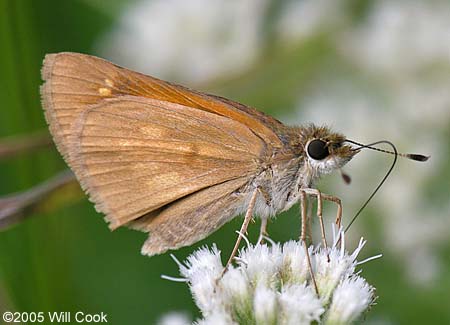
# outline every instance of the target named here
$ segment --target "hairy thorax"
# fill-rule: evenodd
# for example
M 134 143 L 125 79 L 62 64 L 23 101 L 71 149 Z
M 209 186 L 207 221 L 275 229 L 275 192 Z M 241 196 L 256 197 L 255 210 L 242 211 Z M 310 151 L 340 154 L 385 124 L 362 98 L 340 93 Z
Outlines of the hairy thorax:
M 251 184 L 240 194 L 244 196 L 242 210 L 238 213 L 244 213 L 252 195 L 253 191 L 257 188 L 259 193 L 258 194 L 255 206 L 255 214 L 262 218 L 268 218 L 274 216 L 278 213 L 287 210 L 299 201 L 299 196 L 300 188 L 310 187 L 314 177 L 307 163 L 305 165 L 303 157 L 294 157 L 288 160 L 284 160 L 271 164 L 255 177 Z

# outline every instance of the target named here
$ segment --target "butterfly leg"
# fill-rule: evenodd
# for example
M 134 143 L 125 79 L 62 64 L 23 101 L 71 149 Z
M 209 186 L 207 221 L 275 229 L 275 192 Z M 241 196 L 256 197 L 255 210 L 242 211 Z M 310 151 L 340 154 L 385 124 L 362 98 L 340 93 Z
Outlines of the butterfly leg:
M 317 295 L 319 295 L 319 293 L 317 285 L 312 267 L 311 260 L 309 254 L 308 247 L 306 242 L 307 220 L 307 208 L 306 203 L 307 199 L 306 194 L 304 191 L 300 191 L 300 195 L 301 215 L 301 236 L 300 238 L 302 242 L 304 247 L 308 265 L 309 272 Z
M 307 214 L 306 221 L 306 225 L 307 227 L 306 232 L 307 230 L 306 236 L 307 240 L 307 244 L 310 245 L 313 243 L 312 226 L 312 211 L 313 205 L 311 201 L 311 196 L 307 194 L 306 197 Z
M 338 227 L 340 228 L 341 227 L 342 217 L 342 210 L 343 212 L 341 200 L 337 197 L 325 194 L 322 194 L 322 198 L 325 200 L 333 202 L 337 205 L 338 209 L 337 210 L 337 214 L 335 222 Z
M 244 235 L 247 231 L 248 226 L 252 218 L 255 205 L 258 192 L 258 189 L 255 189 L 251 197 L 244 219 L 243 223 L 239 232 L 238 237 L 235 244 L 231 254 L 221 275 L 219 279 L 220 279 L 227 270 L 229 266 L 234 258 L 238 250 L 239 246 L 240 243 Z
M 323 223 L 322 212 L 322 204 L 323 200 L 334 202 L 337 206 L 337 213 L 335 223 L 339 228 L 341 227 L 342 217 L 342 210 L 343 212 L 341 200 L 337 197 L 330 195 L 322 193 L 319 190 L 310 188 L 304 188 L 306 189 L 301 189 L 307 194 L 312 195 L 317 197 L 318 203 L 317 214 L 318 216 L 320 221 L 322 234 L 325 247 L 328 245 L 326 245 L 325 232 Z
M 342 218 L 342 213 L 343 209 L 342 208 L 342 204 L 340 199 L 334 196 L 323 194 L 322 195 L 323 199 L 329 201 L 336 203 L 338 208 L 337 209 L 337 214 L 335 222 L 339 230 L 341 228 Z M 339 238 L 336 244 L 340 246 L 342 235 L 339 231 Z
M 265 241 L 263 237 L 268 235 L 267 230 L 268 217 L 261 217 L 260 235 L 258 239 L 257 244 L 261 244 Z M 262 196 L 267 206 L 271 206 L 272 202 L 271 196 L 270 196 L 269 192 L 262 187 L 258 187 L 258 190 Z
M 323 195 L 319 190 L 315 189 L 305 188 L 307 189 L 303 189 L 304 193 L 305 193 L 312 196 L 316 196 L 317 198 L 317 218 L 318 216 L 320 226 L 322 239 L 322 243 L 324 248 L 328 247 L 326 238 L 324 225 L 322 213 L 323 199 L 322 197 Z M 328 261 L 330 260 L 328 254 L 327 257 Z
M 261 244 L 264 243 L 264 237 L 267 236 L 268 236 L 267 227 L 268 219 L 267 217 L 265 218 L 261 218 L 260 234 L 258 239 L 257 244 Z
M 302 189 L 306 194 L 312 195 L 317 197 L 318 204 L 317 209 L 317 215 L 319 219 L 321 230 L 323 246 L 327 248 L 327 243 L 326 241 L 324 225 L 322 215 L 322 204 L 323 200 L 334 202 L 337 206 L 337 213 L 335 223 L 339 228 L 341 227 L 342 217 L 342 204 L 340 199 L 334 196 L 322 193 L 319 190 L 311 188 Z M 327 256 L 328 260 L 329 262 L 329 256 Z M 339 239 L 338 243 L 341 241 Z

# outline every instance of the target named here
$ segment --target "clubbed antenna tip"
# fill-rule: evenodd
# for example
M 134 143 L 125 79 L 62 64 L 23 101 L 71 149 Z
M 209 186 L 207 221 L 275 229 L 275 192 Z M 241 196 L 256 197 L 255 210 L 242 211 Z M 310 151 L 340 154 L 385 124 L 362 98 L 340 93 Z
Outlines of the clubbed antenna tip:
M 412 160 L 423 162 L 427 161 L 430 157 L 431 156 L 427 156 L 419 154 L 407 154 L 406 157 Z

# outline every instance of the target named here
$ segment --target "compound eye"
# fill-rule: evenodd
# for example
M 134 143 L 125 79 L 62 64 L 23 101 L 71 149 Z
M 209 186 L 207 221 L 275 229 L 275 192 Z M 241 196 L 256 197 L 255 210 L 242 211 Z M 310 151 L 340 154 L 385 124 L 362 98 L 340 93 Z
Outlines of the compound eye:
M 316 160 L 321 160 L 329 156 L 329 151 L 326 142 L 323 141 L 318 139 L 316 139 L 311 141 L 308 145 L 307 149 L 308 155 L 312 158 Z

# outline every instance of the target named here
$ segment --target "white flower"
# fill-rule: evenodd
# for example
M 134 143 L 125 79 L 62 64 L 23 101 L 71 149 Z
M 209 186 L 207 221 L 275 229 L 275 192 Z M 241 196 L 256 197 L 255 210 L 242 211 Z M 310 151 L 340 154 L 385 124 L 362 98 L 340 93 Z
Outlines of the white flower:
M 204 317 L 198 324 L 309 324 L 314 321 L 321 322 L 325 318 L 330 321 L 355 320 L 364 312 L 373 301 L 373 288 L 355 273 L 356 266 L 368 260 L 357 262 L 356 258 L 365 243 L 362 239 L 353 253 L 349 254 L 344 250 L 345 238 L 341 229 L 334 237 L 333 248 L 319 249 L 311 246 L 308 251 L 311 256 L 312 267 L 319 290 L 317 294 L 310 278 L 306 255 L 302 243 L 290 241 L 282 246 L 273 242 L 273 246 L 261 245 L 251 245 L 239 251 L 237 266 L 230 266 L 227 272 L 220 278 L 223 267 L 220 261 L 220 253 L 215 246 L 210 250 L 203 248 L 191 255 L 184 264 L 179 263 L 180 271 L 189 285 L 193 296 Z M 347 298 L 346 306 L 340 305 L 339 297 Z M 338 248 L 338 236 L 342 237 Z M 326 259 L 329 254 L 330 262 Z
M 278 307 L 278 295 L 275 291 L 260 283 L 256 287 L 254 293 L 253 310 L 254 310 L 256 325 L 267 325 L 276 324 L 277 319 Z
M 374 288 L 368 284 L 364 279 L 359 276 L 351 276 L 350 278 L 344 279 L 334 291 L 332 302 L 327 315 L 326 324 L 347 324 L 356 320 L 356 316 L 362 314 L 374 301 Z
M 192 324 L 191 320 L 189 318 L 185 313 L 177 312 L 170 312 L 170 313 L 163 315 L 158 322 L 157 325 L 185 325 Z
M 283 287 L 279 298 L 281 319 L 280 320 L 280 324 L 293 325 L 309 324 L 313 321 L 319 321 L 320 317 L 325 310 L 322 305 L 316 294 L 311 286 L 306 286 L 306 284 L 298 285 L 300 284 L 294 284 L 290 285 L 287 285 Z
M 345 239 L 343 232 L 340 232 L 342 237 L 341 236 L 342 245 L 339 250 L 336 246 L 336 242 L 334 243 L 333 248 L 329 249 L 330 248 L 321 249 L 315 255 L 314 253 L 315 275 L 316 281 L 323 304 L 328 304 L 332 294 L 341 280 L 345 279 L 354 274 L 355 268 L 357 264 L 356 257 L 364 246 L 366 242 L 361 239 L 358 246 L 350 256 L 344 251 Z
M 282 272 L 281 276 L 284 282 L 298 283 L 299 284 L 305 282 L 309 276 L 308 266 L 304 247 L 298 245 L 298 242 L 288 241 L 283 246 L 283 261 Z M 309 248 L 309 254 L 312 255 L 312 247 Z
M 231 266 L 223 276 L 218 285 L 223 294 L 224 307 L 227 307 L 233 309 L 233 313 L 237 315 L 242 315 L 242 317 L 251 314 L 252 307 L 251 300 L 251 286 L 246 276 L 239 270 Z
M 211 251 L 204 247 L 190 255 L 184 265 L 180 264 L 180 273 L 189 281 L 194 299 L 196 303 L 203 312 L 206 315 L 215 310 L 219 309 L 223 302 L 222 300 L 222 296 L 215 293 L 216 285 L 216 280 L 222 272 L 223 268 L 220 257 L 220 253 L 215 245 L 214 245 Z
M 203 319 L 195 323 L 197 325 L 238 325 L 238 323 L 234 322 L 231 318 L 229 314 L 222 310 L 216 310 L 211 314 L 207 316 Z
M 249 246 L 241 251 L 238 260 L 241 268 L 246 274 L 249 280 L 254 284 L 261 282 L 265 283 L 267 286 L 276 285 L 276 277 L 280 270 L 283 260 L 283 256 L 281 252 L 281 247 L 276 244 L 272 246 L 263 245 Z
M 200 272 L 208 272 L 210 275 L 210 277 L 218 276 L 222 272 L 223 268 L 220 256 L 220 253 L 214 244 L 211 250 L 206 247 L 202 247 L 187 258 L 185 265 L 180 265 L 180 273 L 185 277 L 189 279 L 197 273 Z

